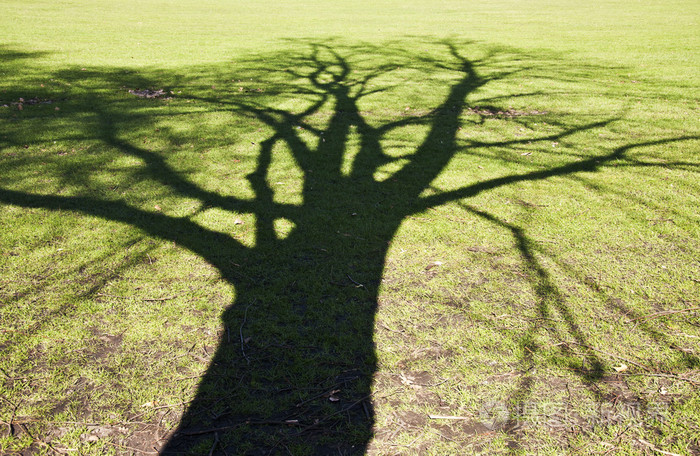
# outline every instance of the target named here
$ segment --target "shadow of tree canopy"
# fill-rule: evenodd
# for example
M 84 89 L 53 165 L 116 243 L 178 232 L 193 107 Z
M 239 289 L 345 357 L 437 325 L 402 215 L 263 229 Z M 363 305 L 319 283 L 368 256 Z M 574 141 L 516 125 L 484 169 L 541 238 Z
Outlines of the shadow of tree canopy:
M 226 65 L 186 70 L 75 69 L 61 71 L 47 78 L 65 87 L 65 96 L 55 87 L 37 91 L 36 104 L 54 101 L 33 115 L 26 110 L 1 132 L 0 147 L 31 146 L 53 140 L 84 141 L 108 149 L 110 153 L 91 152 L 67 163 L 41 162 L 41 170 L 54 178 L 49 189 L 37 189 L 23 179 L 37 160 L 19 156 L 6 159 L 0 202 L 11 206 L 75 212 L 135 227 L 150 236 L 183 246 L 215 267 L 223 279 L 235 288 L 235 299 L 220 316 L 226 329 L 195 397 L 161 452 L 165 454 L 208 452 L 214 435 L 231 454 L 364 454 L 373 432 L 372 379 L 378 367 L 373 339 L 375 313 L 389 247 L 405 218 L 451 202 L 463 201 L 504 186 L 594 173 L 614 161 L 629 166 L 656 166 L 627 156 L 634 149 L 697 138 L 681 137 L 627 144 L 600 154 L 551 157 L 550 164 L 508 164 L 506 157 L 489 157 L 505 162 L 502 175 L 473 181 L 447 191 L 434 190 L 433 183 L 456 156 L 476 150 L 517 149 L 532 142 L 551 143 L 615 123 L 623 113 L 602 119 L 554 120 L 549 133 L 521 139 L 466 139 L 458 133 L 496 115 L 527 126 L 537 114 L 510 111 L 503 105 L 528 92 L 482 98 L 478 106 L 470 105 L 470 97 L 488 86 L 542 68 L 562 81 L 578 78 L 572 69 L 511 49 L 478 47 L 452 41 L 370 44 L 294 40 L 286 52 L 255 55 Z M 603 376 L 604 362 L 588 341 L 522 227 L 465 203 L 462 208 L 498 227 L 514 240 L 538 299 L 538 315 L 545 319 L 556 313 L 567 323 L 561 338 L 575 341 L 583 353 L 582 381 L 594 383 Z M 254 242 L 243 241 L 232 234 L 200 222 L 197 217 L 210 210 L 222 211 L 229 222 L 241 216 L 253 226 Z M 141 195 L 141 188 L 156 189 L 156 195 L 195 202 L 193 211 L 176 215 L 149 208 L 154 194 Z M 241 148 L 255 151 L 244 180 L 223 184 L 227 170 L 246 157 Z M 163 89 L 163 95 L 147 100 L 126 91 Z M 19 87 L 4 92 L 4 100 L 18 100 L 27 90 Z M 139 139 L 155 130 L 163 140 L 155 147 Z M 521 402 L 529 392 L 526 376 L 513 397 Z M 521 337 L 530 354 L 538 349 L 528 341 L 538 328 L 535 323 L 530 333 Z M 114 169 L 114 182 L 106 182 L 95 170 Z M 280 155 L 289 156 L 287 169 L 274 171 Z M 204 151 L 228 147 L 233 151 L 209 157 Z M 211 123 L 190 126 L 188 118 L 206 117 Z M 562 344 L 562 357 L 581 360 Z M 275 179 L 285 177 L 295 183 L 278 187 Z M 131 160 L 132 166 L 116 167 L 118 160 Z M 696 357 L 684 354 L 691 366 L 698 366 Z M 696 172 L 692 162 L 677 165 Z M 431 108 L 409 109 L 414 102 Z M 60 98 L 61 111 L 51 110 Z M 111 188 L 127 187 L 120 195 Z M 281 236 L 279 225 L 289 228 Z

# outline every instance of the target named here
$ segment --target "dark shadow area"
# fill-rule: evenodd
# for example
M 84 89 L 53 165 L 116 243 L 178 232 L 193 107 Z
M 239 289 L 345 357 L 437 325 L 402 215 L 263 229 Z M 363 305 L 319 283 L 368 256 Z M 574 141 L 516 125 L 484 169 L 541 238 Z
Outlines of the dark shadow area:
M 170 88 L 202 78 L 202 88 L 217 77 L 235 79 L 237 75 L 167 75 L 167 84 L 126 70 L 110 73 L 94 70 L 65 72 L 54 77 L 84 86 L 85 94 L 80 100 L 68 100 L 66 108 L 85 116 L 83 132 L 71 133 L 68 138 L 94 140 L 144 163 L 135 178 L 156 181 L 177 195 L 197 200 L 204 207 L 255 215 L 255 246 L 247 246 L 232 236 L 202 226 L 188 217 L 177 217 L 136 207 L 125 200 L 94 195 L 88 175 L 71 168 L 61 176 L 67 186 L 86 184 L 78 195 L 42 194 L 5 187 L 0 190 L 0 202 L 25 208 L 72 211 L 140 228 L 146 234 L 178 244 L 208 261 L 235 290 L 236 299 L 222 314 L 222 326 L 226 328 L 193 402 L 160 451 L 164 454 L 364 454 L 373 432 L 372 377 L 378 366 L 372 337 L 379 289 L 390 244 L 406 217 L 440 205 L 472 197 L 511 184 L 595 172 L 611 161 L 625 160 L 628 150 L 653 143 L 618 147 L 605 156 L 579 157 L 550 167 L 521 171 L 482 181 L 447 192 L 424 196 L 425 192 L 455 156 L 472 148 L 518 147 L 533 139 L 466 142 L 457 138 L 466 113 L 477 118 L 476 124 L 499 111 L 497 98 L 474 109 L 468 101 L 471 94 L 495 80 L 514 77 L 527 68 L 524 60 L 493 67 L 513 57 L 500 51 L 476 60 L 465 57 L 456 42 L 439 42 L 444 54 L 438 58 L 410 52 L 398 46 L 349 46 L 307 42 L 302 53 L 267 56 L 259 61 L 254 77 L 266 82 L 266 92 L 237 96 L 196 89 L 173 98 L 191 101 L 209 112 L 230 113 L 265 124 L 264 137 L 253 146 L 258 150 L 255 170 L 246 177 L 255 198 L 241 199 L 204 188 L 170 165 L 163 155 L 123 136 L 129 125 L 155 124 L 158 113 L 106 104 L 91 91 L 95 87 Z M 560 338 L 576 341 L 584 352 L 580 374 L 585 383 L 599 381 L 605 366 L 598 353 L 588 349 L 587 337 L 567 308 L 561 292 L 537 258 L 523 228 L 475 207 L 463 206 L 474 215 L 500 227 L 514 239 L 538 299 L 539 318 L 548 319 L 555 315 L 564 320 L 567 333 Z M 434 109 L 416 114 L 391 114 L 384 123 L 362 109 L 363 98 L 392 92 L 382 78 L 403 66 L 424 77 L 447 73 L 445 94 Z M 269 176 L 275 153 L 287 149 L 303 176 L 301 205 L 278 202 Z M 385 152 L 384 139 L 395 130 L 412 125 L 424 127 L 426 133 L 413 146 L 400 168 L 381 181 L 376 176 L 379 169 L 398 160 Z M 536 140 L 550 143 L 618 120 L 613 117 L 561 128 Z M 352 64 L 364 55 L 387 61 L 370 71 L 356 71 Z M 307 100 L 299 109 L 281 108 L 273 103 L 293 96 Z M 282 218 L 294 225 L 288 237 L 280 238 L 274 224 Z M 529 382 L 525 375 L 513 399 L 521 402 L 528 396 Z M 9 132 L 2 141 L 14 146 L 29 142 Z M 537 352 L 528 335 L 522 337 L 526 352 Z M 350 137 L 359 138 L 348 167 Z M 628 166 L 650 166 L 654 164 L 629 162 Z M 523 359 L 523 372 L 534 361 Z M 174 131 L 170 140 L 176 145 L 180 139 Z M 676 141 L 698 138 L 677 138 L 655 142 Z M 563 344 L 561 356 L 571 356 Z M 6 95 L 12 102 L 19 92 Z M 327 115 L 325 123 L 313 120 Z

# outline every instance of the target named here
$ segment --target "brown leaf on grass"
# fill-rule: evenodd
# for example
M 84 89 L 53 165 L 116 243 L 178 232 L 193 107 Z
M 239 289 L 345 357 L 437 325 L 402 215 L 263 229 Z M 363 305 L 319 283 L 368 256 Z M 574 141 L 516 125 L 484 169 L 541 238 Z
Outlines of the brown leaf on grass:
M 158 205 L 157 204 L 154 206 L 155 210 L 160 211 L 162 211 L 162 208 Z

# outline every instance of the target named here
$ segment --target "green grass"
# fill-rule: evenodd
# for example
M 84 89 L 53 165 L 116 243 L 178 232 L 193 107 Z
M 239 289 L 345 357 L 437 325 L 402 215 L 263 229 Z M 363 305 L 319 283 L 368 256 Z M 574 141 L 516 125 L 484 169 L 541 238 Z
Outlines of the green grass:
M 696 453 L 700 451 L 698 298 L 700 294 L 699 69 L 696 2 L 461 2 L 239 2 L 212 0 L 204 2 L 5 1 L 0 7 L 0 243 L 0 452 L 11 454 L 132 454 L 164 449 L 173 454 L 583 454 Z M 159 98 L 138 97 L 129 91 L 164 90 Z

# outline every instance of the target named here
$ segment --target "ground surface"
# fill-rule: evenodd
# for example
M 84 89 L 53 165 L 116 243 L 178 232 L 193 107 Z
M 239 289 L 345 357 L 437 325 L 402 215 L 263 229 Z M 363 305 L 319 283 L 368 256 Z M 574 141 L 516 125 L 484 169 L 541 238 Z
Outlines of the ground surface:
M 216 0 L 192 2 L 50 2 L 4 1 L 0 8 L 0 451 L 4 454 L 480 454 L 700 454 L 700 303 L 700 122 L 699 6 L 694 2 L 486 2 L 275 2 L 271 5 Z

